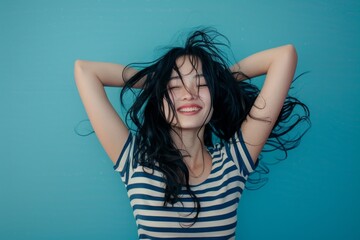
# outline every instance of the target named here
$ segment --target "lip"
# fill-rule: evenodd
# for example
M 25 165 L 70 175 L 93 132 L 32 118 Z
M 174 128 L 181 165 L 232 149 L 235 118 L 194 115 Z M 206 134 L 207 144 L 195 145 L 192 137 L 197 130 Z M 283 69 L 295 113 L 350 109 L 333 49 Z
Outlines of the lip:
M 200 105 L 194 104 L 185 104 L 187 105 L 183 105 L 178 108 L 177 109 L 178 112 L 182 114 L 188 115 L 192 115 L 197 114 L 201 109 L 202 111 L 202 107 Z

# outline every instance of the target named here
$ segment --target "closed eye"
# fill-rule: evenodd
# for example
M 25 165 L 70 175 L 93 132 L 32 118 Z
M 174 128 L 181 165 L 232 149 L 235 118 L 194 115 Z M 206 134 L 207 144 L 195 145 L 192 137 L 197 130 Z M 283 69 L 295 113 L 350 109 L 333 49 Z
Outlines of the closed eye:
M 206 87 L 208 86 L 206 82 L 205 78 L 203 74 L 197 74 L 196 77 L 198 85 L 198 87 Z
M 171 86 L 173 87 L 168 87 L 168 90 L 172 90 L 180 88 L 179 86 Z

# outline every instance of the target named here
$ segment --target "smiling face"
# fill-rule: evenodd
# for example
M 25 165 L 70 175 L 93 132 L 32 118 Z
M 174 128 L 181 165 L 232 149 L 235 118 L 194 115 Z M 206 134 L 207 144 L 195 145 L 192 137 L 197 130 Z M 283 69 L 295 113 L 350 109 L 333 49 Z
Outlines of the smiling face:
M 176 60 L 177 69 L 173 69 L 167 88 L 170 99 L 174 107 L 174 112 L 171 108 L 166 100 L 163 101 L 165 118 L 171 123 L 173 127 L 180 128 L 183 130 L 198 130 L 210 121 L 212 111 L 211 96 L 205 79 L 202 70 L 201 61 L 195 57 L 183 56 Z

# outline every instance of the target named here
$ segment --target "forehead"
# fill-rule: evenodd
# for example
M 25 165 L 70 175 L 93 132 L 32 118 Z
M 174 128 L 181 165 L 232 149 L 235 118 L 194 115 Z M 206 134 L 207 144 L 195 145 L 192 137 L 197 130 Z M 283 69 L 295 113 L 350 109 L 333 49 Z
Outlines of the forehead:
M 185 55 L 176 59 L 176 62 L 172 72 L 172 75 L 180 73 L 182 75 L 188 75 L 194 73 L 196 74 L 197 73 L 200 71 L 202 71 L 202 65 L 201 61 L 198 57 L 191 55 Z

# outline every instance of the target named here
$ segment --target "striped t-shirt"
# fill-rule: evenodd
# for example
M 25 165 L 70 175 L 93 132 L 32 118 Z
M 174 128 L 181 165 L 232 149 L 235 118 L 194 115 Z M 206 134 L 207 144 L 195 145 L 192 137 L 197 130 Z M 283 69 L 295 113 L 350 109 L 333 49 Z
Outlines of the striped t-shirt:
M 156 170 L 149 170 L 139 165 L 133 164 L 133 154 L 136 148 L 135 137 L 130 134 L 118 159 L 114 167 L 115 171 L 120 172 L 121 178 L 125 184 L 136 221 L 139 239 L 234 239 L 237 221 L 237 211 L 238 203 L 244 188 L 246 180 L 255 167 L 244 142 L 240 131 L 231 139 L 230 143 L 220 144 L 219 143 L 207 149 L 213 158 L 211 173 L 203 183 L 191 186 L 192 191 L 195 193 L 201 204 L 201 210 L 199 214 L 198 219 L 194 225 L 190 226 L 193 222 L 194 212 L 194 202 L 188 193 L 184 190 L 180 197 L 182 201 L 173 205 L 164 206 L 164 193 L 165 186 L 162 173 Z

